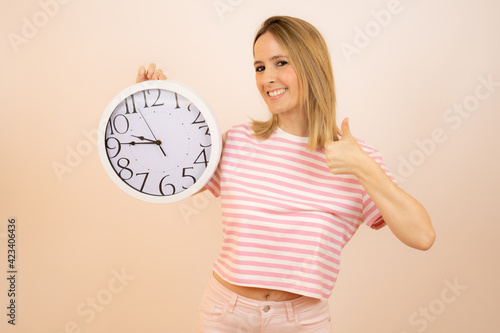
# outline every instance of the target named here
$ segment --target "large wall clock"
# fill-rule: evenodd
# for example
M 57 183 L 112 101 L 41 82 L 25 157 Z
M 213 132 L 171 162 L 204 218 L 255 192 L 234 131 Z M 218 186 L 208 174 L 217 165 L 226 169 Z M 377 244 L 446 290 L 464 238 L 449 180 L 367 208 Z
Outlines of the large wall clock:
M 100 158 L 106 172 L 118 187 L 135 198 L 154 203 L 169 203 L 183 199 L 201 190 L 210 179 L 217 168 L 222 149 L 222 137 L 216 117 L 202 97 L 187 85 L 170 80 L 149 80 L 130 86 L 114 97 L 106 108 L 100 122 L 98 134 L 98 146 Z

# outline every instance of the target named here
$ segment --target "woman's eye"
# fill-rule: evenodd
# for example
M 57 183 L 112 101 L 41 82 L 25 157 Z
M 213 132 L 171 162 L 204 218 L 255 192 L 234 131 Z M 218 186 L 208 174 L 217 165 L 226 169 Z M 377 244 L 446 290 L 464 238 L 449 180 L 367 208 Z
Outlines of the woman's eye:
M 286 61 L 279 61 L 277 64 L 277 66 L 283 66 L 289 63 Z
M 266 68 L 263 66 L 259 66 L 255 68 L 256 72 L 261 72 Z

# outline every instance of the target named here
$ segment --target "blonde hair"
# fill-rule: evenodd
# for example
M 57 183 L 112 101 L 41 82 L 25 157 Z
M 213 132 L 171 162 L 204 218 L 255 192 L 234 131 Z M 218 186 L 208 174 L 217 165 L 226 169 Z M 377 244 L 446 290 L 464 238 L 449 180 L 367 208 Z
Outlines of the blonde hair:
M 333 72 L 329 51 L 323 38 L 317 29 L 309 23 L 297 18 L 286 16 L 273 16 L 264 21 L 257 33 L 254 40 L 253 47 L 263 33 L 270 32 L 274 36 L 282 47 L 288 52 L 290 63 L 296 72 L 299 83 L 299 95 L 301 106 L 306 112 L 308 123 L 308 149 L 312 151 L 319 147 L 323 148 L 327 140 L 338 141 L 336 119 L 336 99 Z M 274 113 L 268 121 L 259 121 L 253 120 L 252 129 L 256 137 L 262 139 L 268 139 L 278 127 L 278 116 Z

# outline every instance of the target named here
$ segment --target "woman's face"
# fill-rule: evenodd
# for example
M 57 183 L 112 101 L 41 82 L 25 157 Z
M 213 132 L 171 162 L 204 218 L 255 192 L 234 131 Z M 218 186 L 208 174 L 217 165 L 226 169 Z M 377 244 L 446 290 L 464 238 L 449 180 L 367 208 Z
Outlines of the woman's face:
M 258 38 L 254 46 L 254 65 L 256 73 L 256 83 L 259 90 L 271 113 L 275 114 L 292 113 L 300 113 L 298 77 L 294 69 L 289 62 L 288 52 L 279 44 L 273 34 L 267 32 Z

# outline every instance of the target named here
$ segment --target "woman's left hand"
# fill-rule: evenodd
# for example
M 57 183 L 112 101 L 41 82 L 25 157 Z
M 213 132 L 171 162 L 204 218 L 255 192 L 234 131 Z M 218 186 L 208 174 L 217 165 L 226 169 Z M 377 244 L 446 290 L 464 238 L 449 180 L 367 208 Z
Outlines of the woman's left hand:
M 362 148 L 350 132 L 349 123 L 349 119 L 345 118 L 341 125 L 342 134 L 340 140 L 335 142 L 331 141 L 327 141 L 325 144 L 325 155 L 328 168 L 332 174 L 349 174 L 358 176 L 363 165 L 366 165 L 367 158 L 371 159 L 367 153 Z
M 435 233 L 429 215 L 423 206 L 416 200 L 394 183 L 376 161 L 367 154 L 352 135 L 349 128 L 348 117 L 342 121 L 341 129 L 343 134 L 340 140 L 335 142 L 330 141 L 325 144 L 325 154 L 328 167 L 333 174 L 350 174 L 355 175 L 382 215 L 385 222 L 397 238 L 410 247 L 422 250 L 428 250 L 435 241 Z

